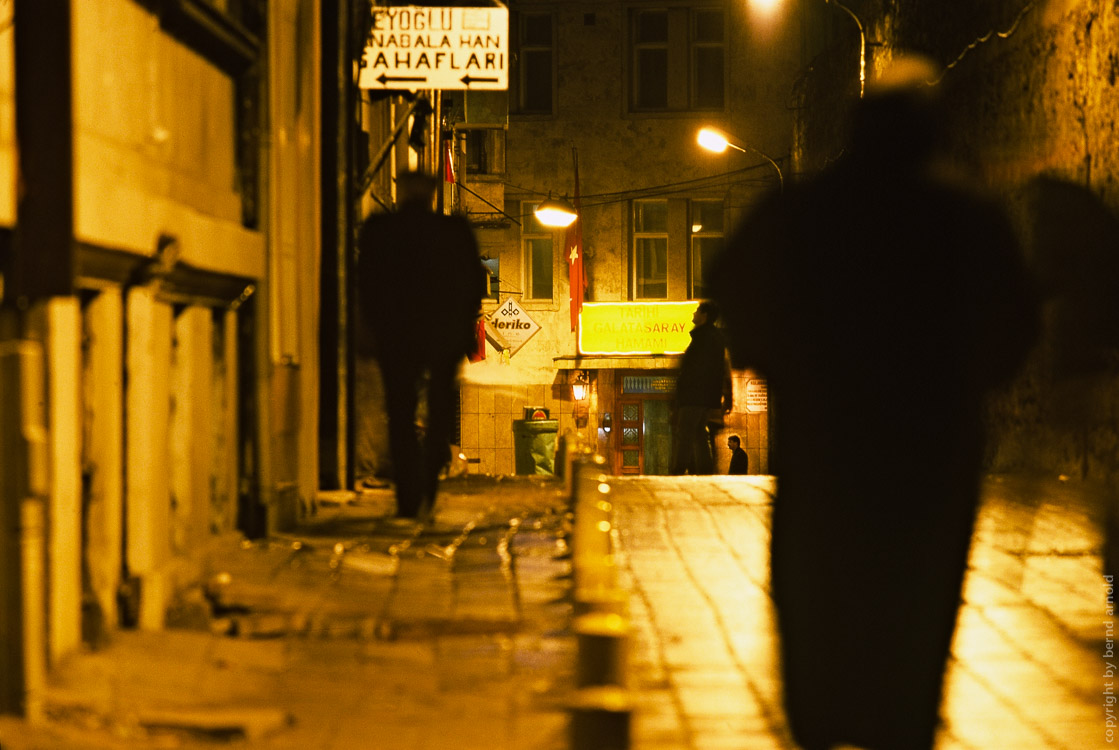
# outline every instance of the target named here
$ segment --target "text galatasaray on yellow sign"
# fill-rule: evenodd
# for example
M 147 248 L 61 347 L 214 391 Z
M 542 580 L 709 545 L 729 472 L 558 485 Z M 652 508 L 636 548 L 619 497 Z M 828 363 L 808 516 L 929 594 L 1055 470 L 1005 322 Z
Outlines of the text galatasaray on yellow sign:
M 584 303 L 580 316 L 578 353 L 606 355 L 682 354 L 690 342 L 690 332 L 692 328 L 692 317 L 698 301 L 675 302 L 614 302 Z

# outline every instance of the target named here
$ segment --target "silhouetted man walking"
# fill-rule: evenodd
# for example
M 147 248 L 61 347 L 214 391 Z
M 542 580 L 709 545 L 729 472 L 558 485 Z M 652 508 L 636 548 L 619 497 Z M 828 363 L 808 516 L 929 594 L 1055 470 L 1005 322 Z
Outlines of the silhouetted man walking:
M 713 438 L 708 424 L 715 415 L 721 417 L 720 410 L 731 411 L 732 394 L 724 336 L 715 324 L 719 316 L 718 306 L 709 300 L 699 303 L 693 315 L 694 327 L 690 334 L 691 340 L 683 355 L 677 378 L 674 403 L 672 474 L 706 474 L 714 473 Z
M 788 717 L 796 740 L 807 750 L 847 744 L 878 750 L 926 750 L 932 747 L 944 668 L 954 627 L 977 501 L 982 452 L 981 407 L 985 393 L 1009 378 L 1024 359 L 1036 333 L 1037 311 L 1009 224 L 997 208 L 936 176 L 934 156 L 940 137 L 934 92 L 922 84 L 871 89 L 858 105 L 847 154 L 814 180 L 763 201 L 734 236 L 709 281 L 724 312 L 733 365 L 765 371 L 774 395 L 774 457 L 779 484 L 772 525 L 772 586 L 780 630 Z
M 462 359 L 477 346 L 475 323 L 486 288 L 485 273 L 470 225 L 461 217 L 435 213 L 431 208 L 437 180 L 422 173 L 403 173 L 397 178 L 398 212 L 371 214 L 362 226 L 358 267 L 359 299 L 364 323 L 373 337 L 375 350 L 383 374 L 391 456 L 399 517 L 421 518 L 432 509 L 440 471 L 450 460 L 449 442 L 454 414 L 455 382 Z M 420 392 L 426 382 L 427 408 L 422 437 L 418 434 L 417 413 Z

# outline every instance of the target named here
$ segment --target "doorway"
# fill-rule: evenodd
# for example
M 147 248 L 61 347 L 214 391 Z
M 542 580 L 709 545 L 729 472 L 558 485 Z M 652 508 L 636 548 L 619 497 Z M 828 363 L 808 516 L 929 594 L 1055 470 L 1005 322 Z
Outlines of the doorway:
M 622 475 L 666 475 L 670 473 L 672 445 L 671 400 L 675 391 L 676 375 L 666 372 L 622 372 L 617 373 L 621 385 L 614 410 L 618 417 L 618 425 L 614 433 L 615 473 Z

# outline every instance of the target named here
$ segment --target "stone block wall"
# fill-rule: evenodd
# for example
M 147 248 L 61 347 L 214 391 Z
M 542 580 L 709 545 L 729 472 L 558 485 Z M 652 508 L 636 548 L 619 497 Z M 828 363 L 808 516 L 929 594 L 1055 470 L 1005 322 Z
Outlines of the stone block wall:
M 548 410 L 550 418 L 558 421 L 556 436 L 573 435 L 576 429 L 572 413 L 572 400 L 567 386 L 548 384 L 512 384 L 492 386 L 463 383 L 461 391 L 461 452 L 467 457 L 468 473 L 488 475 L 515 475 L 513 422 L 522 418 L 526 407 L 543 407 Z

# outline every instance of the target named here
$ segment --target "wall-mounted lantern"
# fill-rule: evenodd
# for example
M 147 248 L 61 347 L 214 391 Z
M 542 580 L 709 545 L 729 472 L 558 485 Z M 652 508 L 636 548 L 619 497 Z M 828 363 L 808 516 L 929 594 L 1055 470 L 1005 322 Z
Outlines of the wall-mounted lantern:
M 578 402 L 582 402 L 587 398 L 589 387 L 586 371 L 580 370 L 573 370 L 571 376 L 571 386 L 573 399 Z
M 587 372 L 583 370 L 572 370 L 570 377 L 571 392 L 574 402 L 573 415 L 577 429 L 587 427 L 589 411 L 587 400 L 590 392 L 590 382 Z

